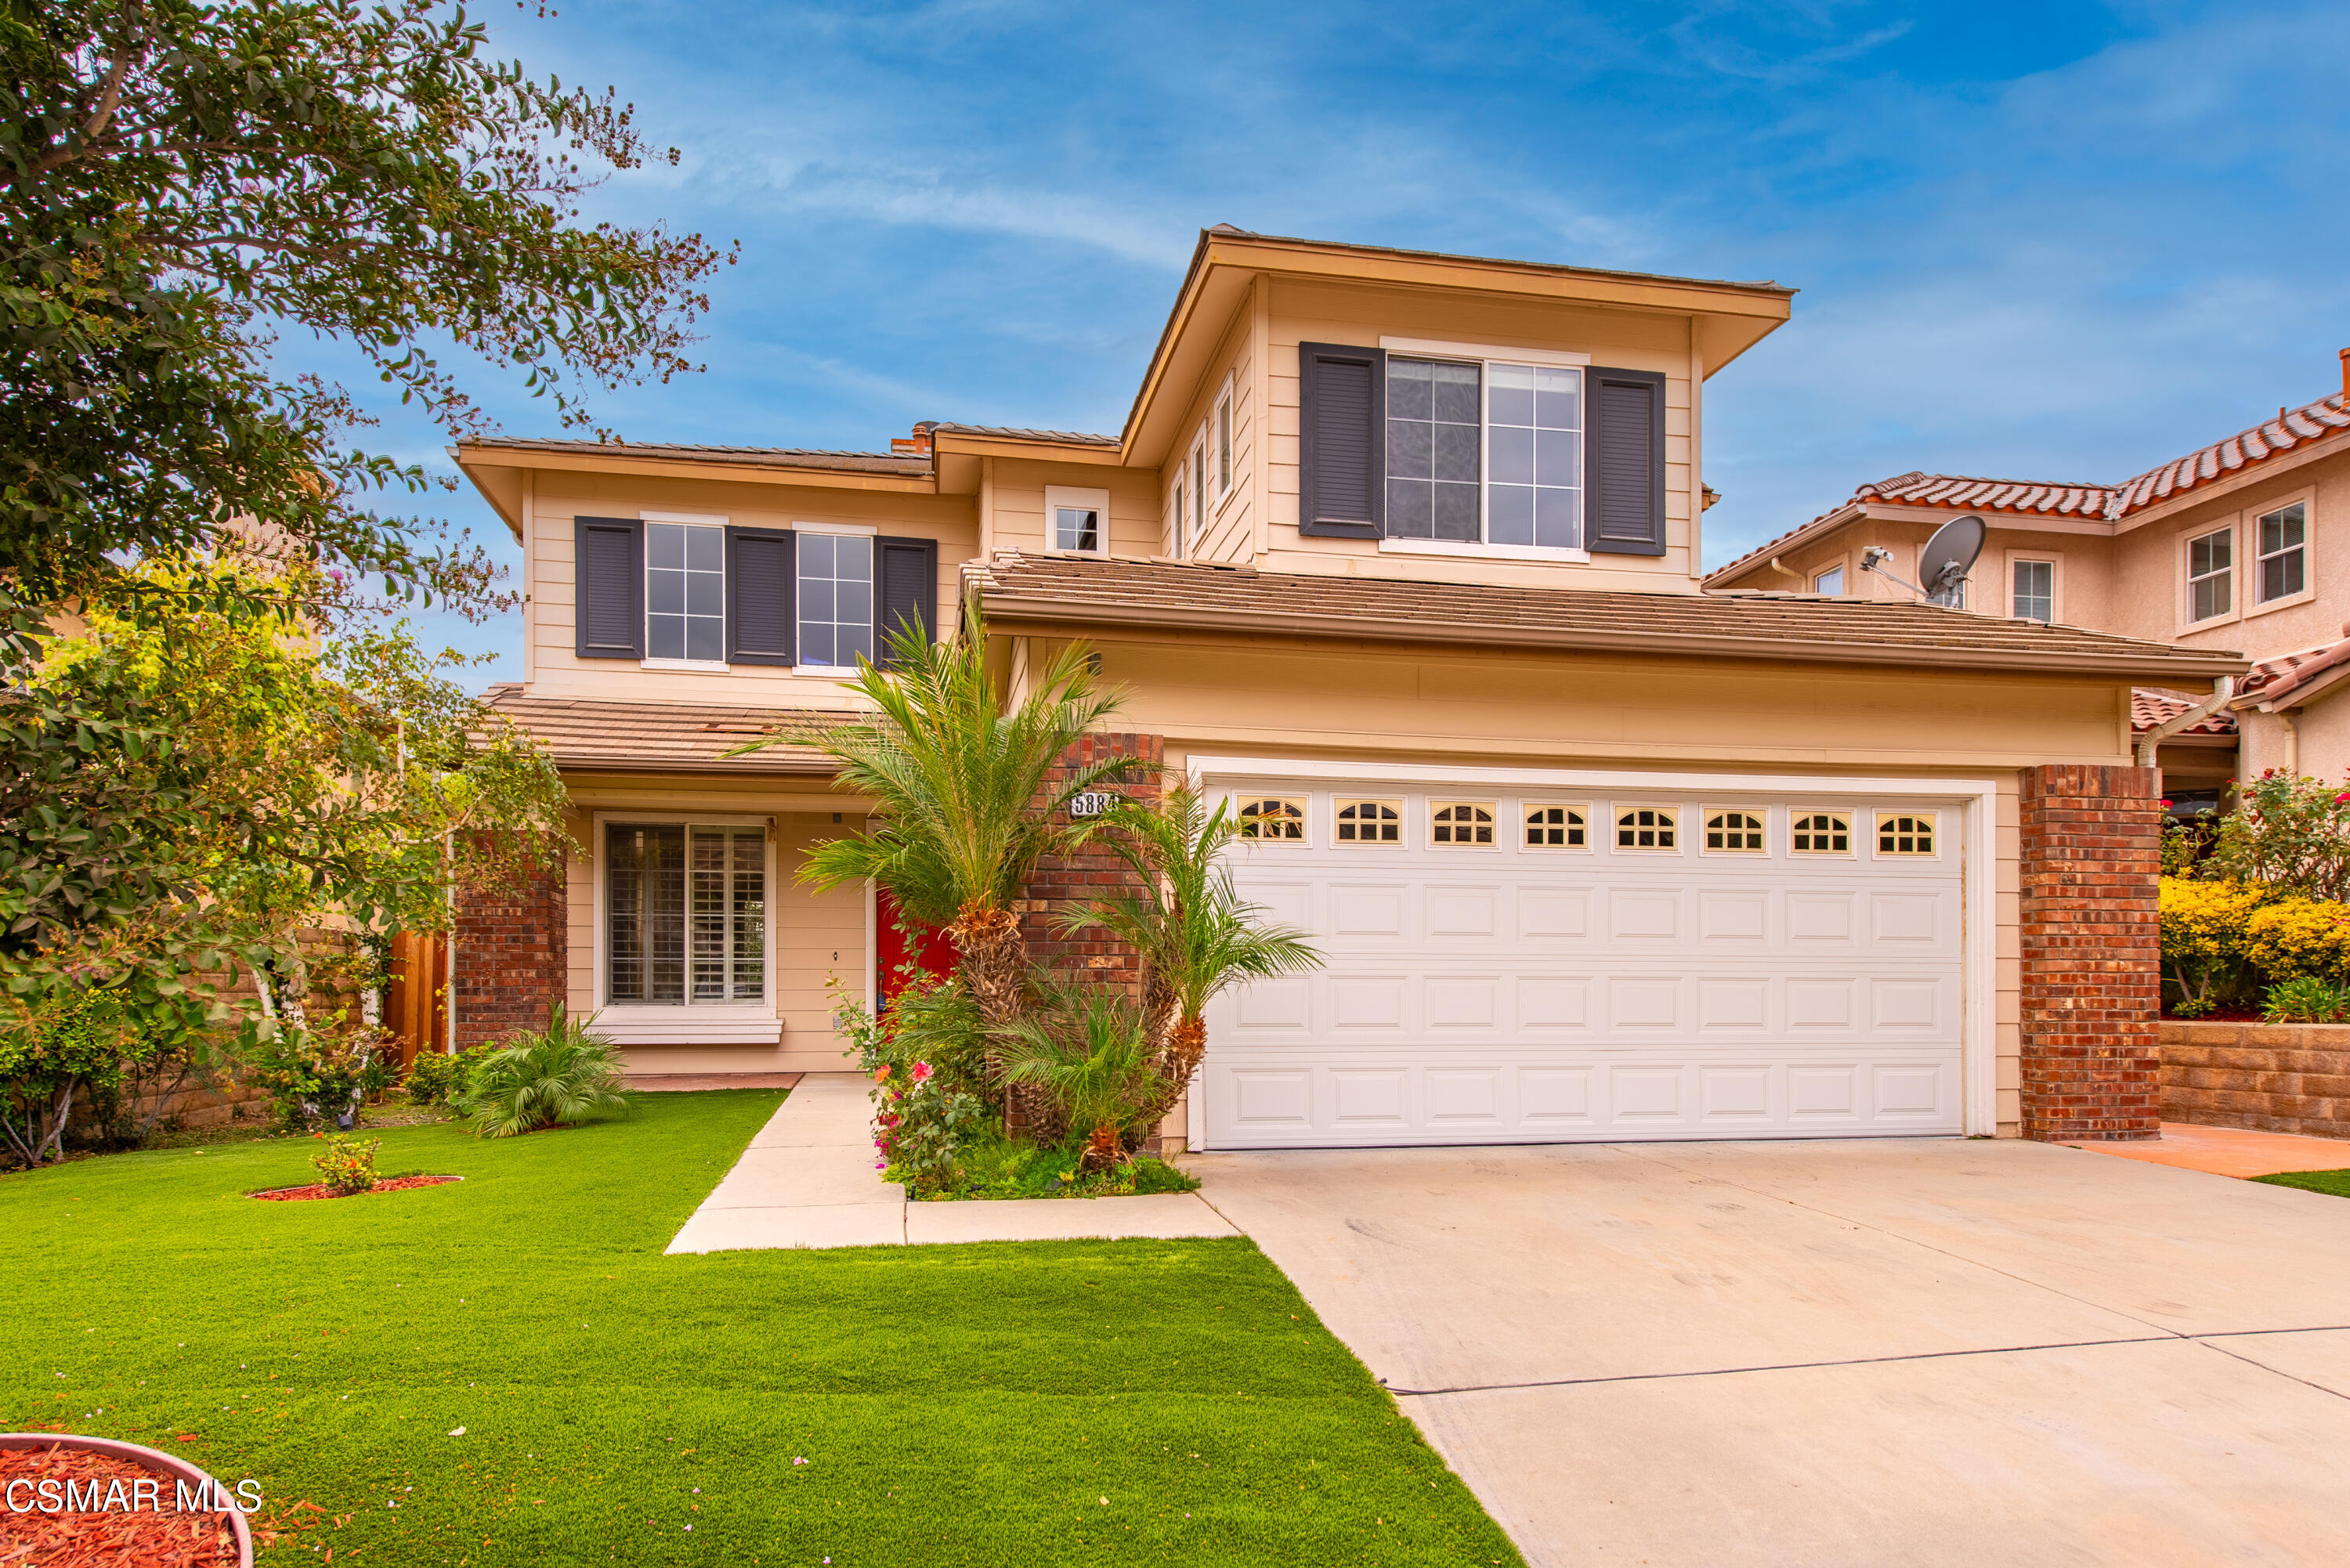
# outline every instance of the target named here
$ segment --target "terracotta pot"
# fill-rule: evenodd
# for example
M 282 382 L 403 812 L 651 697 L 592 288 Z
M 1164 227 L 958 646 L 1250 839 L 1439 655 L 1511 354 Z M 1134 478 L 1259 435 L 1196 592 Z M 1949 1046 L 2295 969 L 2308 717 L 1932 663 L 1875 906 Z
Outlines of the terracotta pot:
M 167 1478 L 207 1486 L 215 1496 L 222 1490 L 208 1473 L 177 1455 L 124 1441 L 62 1433 L 0 1433 L 0 1449 L 56 1449 L 93 1453 L 132 1462 Z M 255 1555 L 251 1532 L 244 1512 L 233 1508 L 223 1511 L 236 1544 L 238 1568 L 251 1568 Z

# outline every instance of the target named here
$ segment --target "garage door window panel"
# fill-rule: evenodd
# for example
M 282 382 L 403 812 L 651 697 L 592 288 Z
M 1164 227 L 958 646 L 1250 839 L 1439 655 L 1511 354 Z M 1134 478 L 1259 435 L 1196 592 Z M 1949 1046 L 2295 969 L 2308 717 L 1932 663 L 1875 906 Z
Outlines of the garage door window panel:
M 1525 807 L 1523 846 L 1534 849 L 1587 849 L 1587 806 L 1536 804 Z
M 1390 800 L 1341 800 L 1336 803 L 1335 840 L 1341 845 L 1367 846 L 1399 846 L 1402 841 L 1402 802 Z
M 1672 808 L 1639 807 L 1620 810 L 1617 819 L 1616 846 L 1620 849 L 1678 852 L 1678 811 Z
M 1764 813 L 1758 809 L 1709 809 L 1705 815 L 1706 825 L 1703 846 L 1707 853 L 1744 854 L 1768 854 Z
M 1306 841 L 1306 814 L 1304 801 L 1286 797 L 1253 797 L 1243 800 L 1236 814 L 1240 838 L 1247 841 L 1300 843 Z
M 1936 815 L 1929 813 L 1879 814 L 1877 824 L 1877 854 L 1882 857 L 1929 857 L 1936 855 Z
M 1791 831 L 1791 851 L 1796 855 L 1812 856 L 1847 856 L 1851 855 L 1852 836 L 1849 817 L 1844 814 L 1814 811 L 1798 811 L 1794 815 Z
M 1498 807 L 1494 803 L 1439 802 L 1432 805 L 1430 815 L 1430 844 L 1440 847 L 1491 847 L 1495 844 L 1494 826 Z

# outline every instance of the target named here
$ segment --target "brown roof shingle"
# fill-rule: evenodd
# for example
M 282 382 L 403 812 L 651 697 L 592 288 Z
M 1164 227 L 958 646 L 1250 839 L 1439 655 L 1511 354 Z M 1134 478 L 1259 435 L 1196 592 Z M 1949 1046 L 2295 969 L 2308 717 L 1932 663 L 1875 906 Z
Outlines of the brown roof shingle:
M 825 711 L 595 700 L 526 695 L 519 685 L 488 687 L 484 704 L 538 740 L 565 771 L 725 773 L 828 776 L 834 770 L 826 758 L 800 747 L 782 745 L 743 757 L 725 758 L 723 753 L 764 734 L 811 735 L 848 715 Z
M 1315 576 L 1180 563 L 1004 553 L 963 567 L 990 615 L 1007 620 L 1224 629 L 1275 635 L 1505 645 L 1822 662 L 1929 665 L 2126 675 L 2190 682 L 2242 671 L 2248 665 L 2239 655 L 2144 641 L 2073 628 L 1995 618 L 1930 606 L 1780 594 L 1660 594 Z

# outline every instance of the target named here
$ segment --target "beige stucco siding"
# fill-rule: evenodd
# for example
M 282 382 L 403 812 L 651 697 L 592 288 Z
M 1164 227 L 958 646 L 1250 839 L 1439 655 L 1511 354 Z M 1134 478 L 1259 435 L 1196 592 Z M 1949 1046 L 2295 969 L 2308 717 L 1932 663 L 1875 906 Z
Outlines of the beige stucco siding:
M 533 475 L 525 540 L 528 603 L 525 618 L 526 678 L 535 695 L 593 697 L 609 701 L 675 701 L 824 707 L 847 705 L 838 678 L 798 674 L 781 667 L 738 664 L 722 672 L 644 670 L 634 659 L 577 659 L 574 524 L 577 516 L 635 517 L 647 511 L 679 513 L 744 526 L 788 528 L 800 522 L 869 525 L 884 535 L 936 539 L 940 543 L 939 601 L 941 616 L 952 614 L 961 563 L 978 547 L 973 498 L 743 484 L 541 471 Z
M 2280 472 L 2260 472 L 2214 484 L 2210 493 L 2178 510 L 2160 512 L 2126 526 L 2117 541 L 2113 629 L 2130 635 L 2269 657 L 2337 641 L 2350 615 L 2350 469 L 2349 451 Z M 2254 535 L 2259 516 L 2298 501 L 2309 507 L 2307 587 L 2303 592 L 2263 605 L 2257 597 Z M 2236 559 L 2234 604 L 2225 616 L 2198 623 L 2189 622 L 2184 558 L 2188 540 L 2222 529 L 2231 532 Z

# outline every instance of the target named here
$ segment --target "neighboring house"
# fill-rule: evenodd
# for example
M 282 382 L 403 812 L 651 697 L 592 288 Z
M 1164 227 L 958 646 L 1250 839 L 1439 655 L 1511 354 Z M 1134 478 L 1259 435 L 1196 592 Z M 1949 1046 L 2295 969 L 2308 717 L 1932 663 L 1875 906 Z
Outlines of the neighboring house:
M 525 677 L 492 702 L 546 742 L 571 786 L 583 855 L 513 902 L 465 904 L 454 948 L 455 1033 L 468 1042 L 540 1019 L 551 1001 L 597 1013 L 640 1073 L 838 1068 L 829 981 L 866 996 L 894 951 L 891 923 L 868 893 L 815 893 L 795 877 L 811 845 L 861 820 L 814 754 L 784 748 L 729 761 L 722 753 L 764 730 L 800 734 L 855 706 L 844 678 L 898 618 L 951 635 L 966 594 L 983 606 L 1011 689 L 1054 648 L 1082 638 L 1128 699 L 1113 744 L 1187 770 L 1235 804 L 1252 836 L 1234 857 L 1244 893 L 1313 936 L 1327 968 L 1221 1002 L 1201 1079 L 1164 1133 L 1199 1147 L 2138 1130 L 2152 1127 L 2152 803 L 2128 761 L 2133 687 L 2199 688 L 2247 667 L 2233 655 L 1904 603 L 1743 597 L 1700 591 L 1703 388 L 1789 314 L 1792 290 L 1273 238 L 1221 227 L 1204 233 L 1122 431 L 1109 436 L 928 423 L 880 453 L 516 440 L 466 443 L 457 459 L 525 548 Z M 1088 887 L 1081 867 L 1031 888 L 1031 938 L 1049 951 L 1049 908 Z M 2067 861 L 2113 884 L 2083 892 Z
M 1707 576 L 1709 590 L 1781 591 L 1907 600 L 1910 591 L 1860 566 L 1869 545 L 1890 551 L 1889 570 L 1915 581 L 1918 549 L 1939 524 L 1971 512 L 1988 523 L 1987 543 L 1964 593 L 1966 607 L 1985 615 L 2068 624 L 2198 649 L 2245 650 L 2257 663 L 2227 711 L 2161 745 L 2165 789 L 2184 806 L 2213 805 L 2230 778 L 2272 768 L 2334 778 L 2350 771 L 2350 704 L 2333 701 L 2350 678 L 2350 349 L 2342 352 L 2343 389 L 2116 484 L 2011 481 L 1910 472 L 1862 487 L 1845 504 Z M 2209 690 L 2148 694 L 2138 709 L 2141 732 L 2210 695 Z

